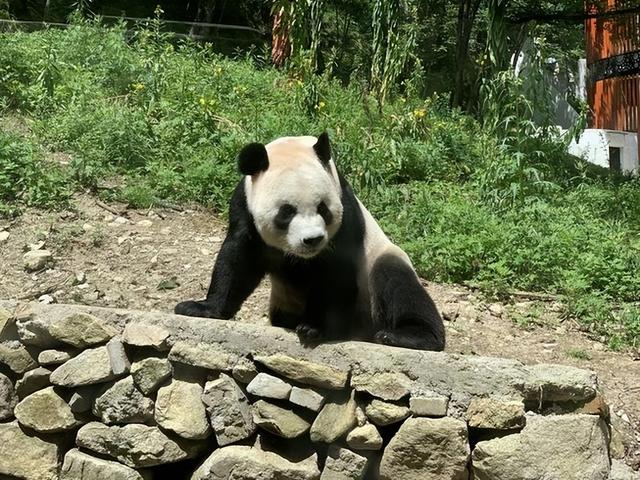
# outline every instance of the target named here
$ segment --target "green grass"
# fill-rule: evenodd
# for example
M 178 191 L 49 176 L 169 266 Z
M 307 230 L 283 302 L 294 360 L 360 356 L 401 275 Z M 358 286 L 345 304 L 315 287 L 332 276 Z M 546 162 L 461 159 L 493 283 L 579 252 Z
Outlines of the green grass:
M 549 292 L 563 296 L 567 312 L 615 348 L 639 347 L 640 323 L 637 304 L 640 298 L 640 183 L 631 179 L 606 177 L 567 155 L 564 141 L 515 133 L 513 142 L 481 127 L 472 117 L 449 109 L 444 98 L 419 99 L 406 92 L 387 103 L 380 115 L 374 100 L 355 82 L 347 86 L 335 80 L 302 72 L 283 72 L 264 66 L 262 59 L 222 57 L 210 48 L 186 43 L 170 43 L 155 27 L 128 35 L 122 27 L 107 28 L 80 21 L 65 31 L 0 34 L 0 113 L 28 117 L 31 134 L 0 133 L 0 214 L 15 214 L 23 204 L 54 208 L 64 205 L 73 189 L 88 187 L 108 199 L 122 200 L 143 208 L 162 200 L 173 202 L 196 202 L 225 215 L 228 197 L 240 178 L 235 165 L 236 154 L 247 141 L 269 141 L 281 135 L 317 134 L 329 128 L 339 167 L 389 235 L 409 253 L 421 275 L 439 282 L 473 282 L 492 295 L 502 295 L 514 289 Z M 45 160 L 47 151 L 69 152 L 73 161 L 64 169 Z M 115 179 L 120 186 L 104 191 L 103 185 Z
M 70 195 L 68 184 L 68 174 L 55 164 L 45 161 L 43 154 L 39 148 L 34 142 L 19 135 L 0 130 L 0 215 L 10 216 L 17 212 L 18 205 L 25 205 L 49 208 L 65 205 Z
M 591 360 L 592 358 L 591 354 L 583 349 L 575 348 L 576 349 L 571 349 L 567 351 L 567 355 L 572 358 L 580 360 Z

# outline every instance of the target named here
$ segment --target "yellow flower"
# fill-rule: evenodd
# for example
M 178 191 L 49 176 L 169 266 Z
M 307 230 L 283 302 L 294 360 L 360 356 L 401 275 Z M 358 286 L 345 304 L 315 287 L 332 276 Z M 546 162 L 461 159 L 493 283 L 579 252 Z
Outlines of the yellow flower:
M 413 112 L 414 117 L 417 118 L 423 118 L 426 114 L 426 109 L 422 108 L 423 109 L 415 109 Z
M 140 82 L 137 82 L 132 84 L 132 87 L 135 92 L 138 92 L 144 89 L 145 87 L 144 83 Z
M 201 106 L 205 106 L 206 102 L 205 98 L 204 97 L 200 97 L 199 102 L 199 103 Z
M 217 76 L 219 76 L 221 75 L 223 71 L 222 67 L 216 67 L 214 70 L 214 74 Z

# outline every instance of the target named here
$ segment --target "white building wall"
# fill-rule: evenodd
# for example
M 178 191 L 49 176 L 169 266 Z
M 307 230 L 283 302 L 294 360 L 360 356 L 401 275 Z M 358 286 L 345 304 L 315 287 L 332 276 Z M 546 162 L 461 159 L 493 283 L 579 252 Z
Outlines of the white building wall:
M 637 174 L 640 172 L 638 155 L 638 141 L 636 133 L 628 132 L 599 129 L 586 129 L 581 136 L 578 142 L 573 141 L 569 147 L 569 152 L 574 155 L 579 156 L 590 162 L 605 168 L 609 168 L 609 147 L 615 147 L 620 148 L 621 168 L 623 172 Z

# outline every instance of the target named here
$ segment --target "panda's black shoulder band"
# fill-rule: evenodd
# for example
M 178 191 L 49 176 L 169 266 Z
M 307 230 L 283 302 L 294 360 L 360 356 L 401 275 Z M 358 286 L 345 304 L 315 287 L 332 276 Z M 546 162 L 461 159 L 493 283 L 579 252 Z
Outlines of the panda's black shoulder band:
M 241 150 L 238 157 L 238 164 L 240 172 L 244 175 L 254 175 L 267 169 L 269 165 L 268 156 L 265 146 L 260 143 L 250 143 Z
M 322 163 L 326 166 L 329 162 L 331 158 L 331 150 L 328 133 L 325 130 L 318 138 L 316 143 L 313 147 L 316 154 Z

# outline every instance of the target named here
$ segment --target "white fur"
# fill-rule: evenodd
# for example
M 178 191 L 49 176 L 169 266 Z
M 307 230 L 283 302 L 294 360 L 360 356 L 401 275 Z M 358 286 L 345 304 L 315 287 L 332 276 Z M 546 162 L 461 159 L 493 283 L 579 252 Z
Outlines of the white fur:
M 330 172 L 324 167 L 313 150 L 313 146 L 318 140 L 314 137 L 283 137 L 265 146 L 270 160 L 267 170 L 256 175 L 246 177 L 245 188 L 249 210 L 254 218 L 255 225 L 261 237 L 267 244 L 297 257 L 310 258 L 318 254 L 322 250 L 337 231 L 341 223 L 343 210 L 340 196 L 341 190 L 335 165 L 330 160 Z M 297 213 L 286 231 L 275 229 L 274 220 L 281 205 L 288 203 L 297 208 Z M 328 227 L 317 211 L 318 205 L 324 201 L 334 218 Z M 304 242 L 304 238 L 323 236 L 323 240 L 315 247 L 309 247 Z

